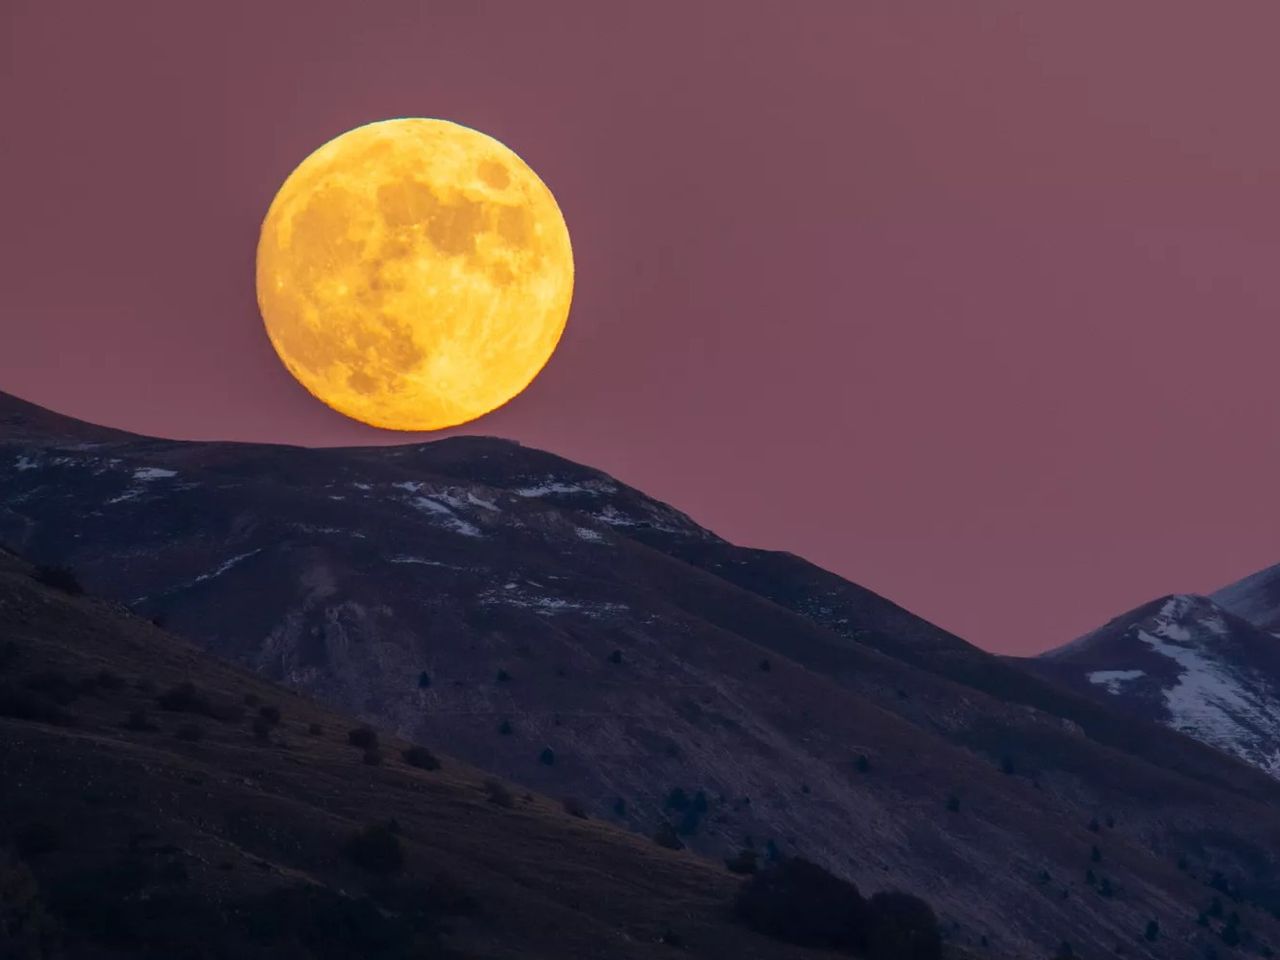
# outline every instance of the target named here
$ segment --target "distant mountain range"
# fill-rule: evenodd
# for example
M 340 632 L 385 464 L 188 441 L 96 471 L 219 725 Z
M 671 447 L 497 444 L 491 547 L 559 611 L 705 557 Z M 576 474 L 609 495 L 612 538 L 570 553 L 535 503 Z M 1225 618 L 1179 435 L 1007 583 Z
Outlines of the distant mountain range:
M 395 447 L 331 449 L 160 440 L 94 427 L 0 394 L 0 541 L 37 562 L 71 567 L 86 587 L 236 663 L 390 730 L 552 796 L 570 797 L 594 817 L 642 834 L 673 830 L 692 851 L 719 858 L 752 846 L 764 857 L 801 853 L 872 891 L 893 885 L 919 894 L 940 910 L 952 947 L 1008 958 L 1049 957 L 1066 941 L 1077 955 L 1199 959 L 1231 937 L 1212 900 L 1228 895 L 1253 946 L 1280 944 L 1280 783 L 1230 756 L 1173 732 L 1106 691 L 1105 680 L 1076 682 L 1049 658 L 1029 665 L 988 654 L 871 592 L 790 554 L 737 548 L 677 511 L 595 470 L 506 441 L 469 437 Z M 1108 663 L 1088 672 L 1144 669 Z
M 1280 567 L 1271 567 L 1207 596 L 1175 595 L 1155 600 L 1118 617 L 1097 630 L 1028 663 L 1032 670 L 1143 719 L 1157 718 L 1167 726 L 1239 758 L 1273 776 L 1280 777 L 1280 636 Z

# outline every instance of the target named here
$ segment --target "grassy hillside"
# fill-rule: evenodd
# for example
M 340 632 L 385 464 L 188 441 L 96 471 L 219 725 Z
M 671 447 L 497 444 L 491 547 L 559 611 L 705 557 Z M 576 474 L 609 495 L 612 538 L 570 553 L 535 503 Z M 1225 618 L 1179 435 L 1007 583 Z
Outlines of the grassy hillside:
M 825 954 L 774 943 L 733 923 L 729 908 L 738 880 L 715 865 L 567 811 L 562 799 L 534 796 L 442 755 L 401 753 L 410 745 L 379 734 L 376 752 L 349 742 L 357 723 L 215 659 L 114 605 L 35 582 L 29 566 L 0 554 L 0 938 L 4 957 L 492 957 L 496 958 L 821 957 Z

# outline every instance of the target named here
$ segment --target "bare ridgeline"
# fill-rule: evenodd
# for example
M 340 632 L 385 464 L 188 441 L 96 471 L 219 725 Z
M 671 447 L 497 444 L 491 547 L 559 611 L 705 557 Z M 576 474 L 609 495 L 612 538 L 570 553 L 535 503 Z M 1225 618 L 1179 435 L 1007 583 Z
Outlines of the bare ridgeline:
M 0 565 L 0 930 L 19 931 L 30 956 L 567 957 L 930 957 L 941 956 L 1006 958 L 1267 956 L 1280 942 L 1280 783 L 1228 752 L 1169 729 L 1174 710 L 1143 712 L 1119 702 L 1125 667 L 1086 664 L 1070 675 L 989 655 L 869 592 L 790 555 L 739 548 L 604 474 L 510 442 L 466 437 L 415 446 L 336 450 L 157 440 L 96 428 L 0 395 L 0 540 L 12 550 Z

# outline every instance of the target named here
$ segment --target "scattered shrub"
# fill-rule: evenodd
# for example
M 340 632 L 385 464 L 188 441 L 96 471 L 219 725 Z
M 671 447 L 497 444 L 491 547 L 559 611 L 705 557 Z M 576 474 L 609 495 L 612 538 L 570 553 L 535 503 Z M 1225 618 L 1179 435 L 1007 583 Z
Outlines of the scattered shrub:
M 381 765 L 382 761 L 382 754 L 379 748 L 375 746 L 367 749 L 363 752 L 362 759 L 362 763 L 366 765 L 373 766 Z
M 582 819 L 589 819 L 588 814 L 582 802 L 575 798 L 569 797 L 562 800 L 563 809 L 570 815 Z
M 343 855 L 352 862 L 366 871 L 381 875 L 389 875 L 402 870 L 404 860 L 403 849 L 395 831 L 390 824 L 375 824 L 366 827 L 349 838 L 342 848 Z
M 659 826 L 653 837 L 654 842 L 665 849 L 680 850 L 685 847 L 678 835 L 674 826 L 667 821 L 663 821 Z
M 39 565 L 33 573 L 33 579 L 42 584 L 74 596 L 83 594 L 84 590 L 76 574 L 70 567 L 63 565 Z
M 251 726 L 254 739 L 260 742 L 269 742 L 272 730 L 272 726 L 268 721 L 261 717 L 254 717 Z
M 0 687 L 0 715 L 16 719 L 27 720 L 57 725 L 71 725 L 72 717 L 56 703 L 41 695 L 30 691 L 5 685 Z
M 1230 947 L 1237 947 L 1241 942 L 1242 938 L 1240 932 L 1236 923 L 1227 923 L 1223 927 L 1220 933 L 1220 937 L 1223 943 Z
M 950 812 L 957 813 L 960 809 L 960 800 L 958 796 L 954 794 L 948 796 L 946 803 L 946 809 Z
M 1006 755 L 1001 758 L 1001 765 L 1000 763 L 1001 772 L 1006 775 L 1013 775 L 1015 772 L 1015 768 L 1013 760 L 1010 756 Z
M 46 822 L 32 822 L 24 826 L 15 833 L 13 842 L 15 851 L 20 858 L 28 860 L 56 851 L 60 845 L 60 838 L 55 828 Z
M 684 946 L 684 940 L 682 936 L 668 927 L 658 938 L 659 943 L 681 950 Z
M 485 780 L 483 785 L 488 801 L 504 808 L 510 808 L 514 806 L 514 798 L 510 790 L 500 781 L 493 777 Z
M 27 866 L 0 847 L 0 955 L 13 960 L 33 960 L 54 955 L 51 949 L 57 938 L 56 922 L 46 913 L 39 886 Z
M 625 817 L 627 812 L 627 804 L 624 798 L 619 797 L 615 799 L 613 806 L 613 811 L 616 816 L 621 817 Z
M 249 707 L 255 707 L 259 705 L 260 699 L 255 693 L 246 693 L 243 697 L 243 703 Z
M 674 787 L 668 794 L 665 801 L 665 805 L 666 809 L 678 812 L 684 811 L 689 807 L 690 803 L 688 796 L 684 789 L 680 787 Z
M 1102 854 L 1099 847 L 1095 844 L 1091 848 L 1090 858 L 1091 862 L 1096 863 L 1101 862 L 1102 858 Z
M 734 908 L 739 919 L 761 933 L 798 945 L 859 952 L 870 960 L 939 960 L 942 955 L 941 931 L 932 908 L 920 898 L 897 891 L 880 892 L 864 902 L 855 885 L 802 858 L 791 857 L 757 871 L 741 886 Z M 752 851 L 744 850 L 738 857 L 744 857 Z
M 513 732 L 513 725 L 509 719 L 504 718 L 499 726 L 498 731 L 501 735 L 511 735 Z
M 104 690 L 111 691 L 122 689 L 125 685 L 125 680 L 113 672 L 104 669 L 98 672 L 95 676 L 95 681 L 98 687 Z
M 203 736 L 203 731 L 197 724 L 191 723 L 187 723 L 179 726 L 175 732 L 175 736 L 179 739 L 184 741 L 191 742 L 199 741 Z
M 129 730 L 141 732 L 155 731 L 159 728 L 151 721 L 147 712 L 142 709 L 135 709 L 129 713 L 124 723 L 124 727 Z
M 855 766 L 858 772 L 864 774 L 869 772 L 871 766 L 868 757 L 865 755 L 860 755 L 855 762 Z
M 539 755 L 540 762 L 546 765 L 551 766 L 555 764 L 556 758 L 554 750 L 548 746 Z
M 403 750 L 401 755 L 405 763 L 416 768 L 431 771 L 440 769 L 441 764 L 437 757 L 427 748 L 415 745 Z
M 418 679 L 418 689 L 424 689 L 431 687 L 431 678 L 427 671 L 424 670 L 420 672 Z
M 512 679 L 510 674 L 504 669 L 498 669 L 495 679 L 495 682 L 500 684 L 509 682 Z
M 42 670 L 26 678 L 23 682 L 23 687 L 61 706 L 67 705 L 79 698 L 82 693 L 86 692 L 86 685 L 74 681 L 61 672 L 54 670 Z M 89 686 L 93 685 L 91 680 Z
M 367 727 L 354 728 L 348 732 L 348 743 L 352 746 L 365 749 L 376 748 L 378 744 L 378 735 L 374 729 Z
M 756 873 L 742 885 L 734 905 L 736 916 L 756 931 L 796 945 L 842 949 L 858 949 L 863 941 L 865 903 L 854 885 L 838 878 L 819 866 L 801 858 L 789 858 Z
M 700 827 L 702 816 L 697 810 L 691 807 L 684 812 L 677 827 L 677 832 L 682 836 L 691 836 L 697 833 Z
M 925 901 L 912 895 L 896 891 L 875 893 L 867 903 L 866 918 L 866 949 L 869 960 L 938 960 L 942 955 L 941 936 L 936 915 Z
M 353 898 L 309 883 L 275 890 L 233 904 L 233 915 L 243 918 L 254 949 L 246 950 L 240 945 L 228 950 L 208 951 L 208 956 L 306 957 L 318 960 L 342 960 L 346 958 L 365 958 L 381 960 L 404 960 L 411 957 L 436 957 L 442 954 L 435 928 L 439 913 L 457 912 L 455 904 L 422 903 L 421 898 L 401 906 L 399 888 L 384 883 L 378 899 L 395 901 L 385 908 L 370 897 Z
M 0 670 L 6 670 L 20 660 L 22 656 L 22 650 L 14 640 L 8 640 L 0 644 Z
M 758 857 L 755 849 L 743 848 L 738 854 L 725 860 L 726 867 L 733 873 L 743 875 L 750 875 L 756 873 L 758 868 Z
M 229 704 L 218 703 L 197 688 L 191 682 L 184 682 L 173 687 L 157 697 L 157 704 L 161 709 L 172 712 L 183 712 L 201 715 L 224 722 L 239 719 L 242 712 L 239 708 Z
M 307 731 L 310 736 L 319 736 L 323 734 L 323 727 L 318 723 L 313 722 L 308 725 Z
M 609 662 L 613 664 L 618 665 L 623 662 L 623 656 L 621 650 L 614 650 L 608 657 Z
M 771 672 L 771 664 L 770 660 L 766 658 L 767 659 L 762 659 L 759 663 L 759 669 L 763 672 Z
M 1148 921 L 1143 934 L 1145 939 L 1150 942 L 1156 941 L 1159 936 L 1159 924 L 1155 919 Z
M 279 725 L 281 721 L 281 713 L 278 707 L 273 705 L 264 705 L 259 708 L 258 715 L 269 724 L 273 726 Z

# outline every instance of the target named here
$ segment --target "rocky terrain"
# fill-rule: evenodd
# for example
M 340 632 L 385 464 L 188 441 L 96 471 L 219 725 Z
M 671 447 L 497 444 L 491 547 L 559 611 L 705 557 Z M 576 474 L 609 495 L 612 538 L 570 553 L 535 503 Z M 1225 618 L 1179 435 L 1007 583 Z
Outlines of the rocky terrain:
M 918 892 L 938 908 L 953 947 L 1012 957 L 1048 957 L 1068 942 L 1077 956 L 1197 958 L 1238 947 L 1257 954 L 1279 941 L 1271 912 L 1280 906 L 1280 784 L 1232 758 L 1101 700 L 983 652 L 874 594 L 788 554 L 742 549 L 600 472 L 505 441 L 465 437 L 409 446 L 332 450 L 156 440 L 97 428 L 0 396 L 0 540 L 42 563 L 68 565 L 89 589 L 275 682 L 555 797 L 570 797 L 591 816 L 644 835 L 670 829 L 693 851 L 719 858 L 751 846 L 764 857 L 801 853 L 871 890 L 894 886 Z

